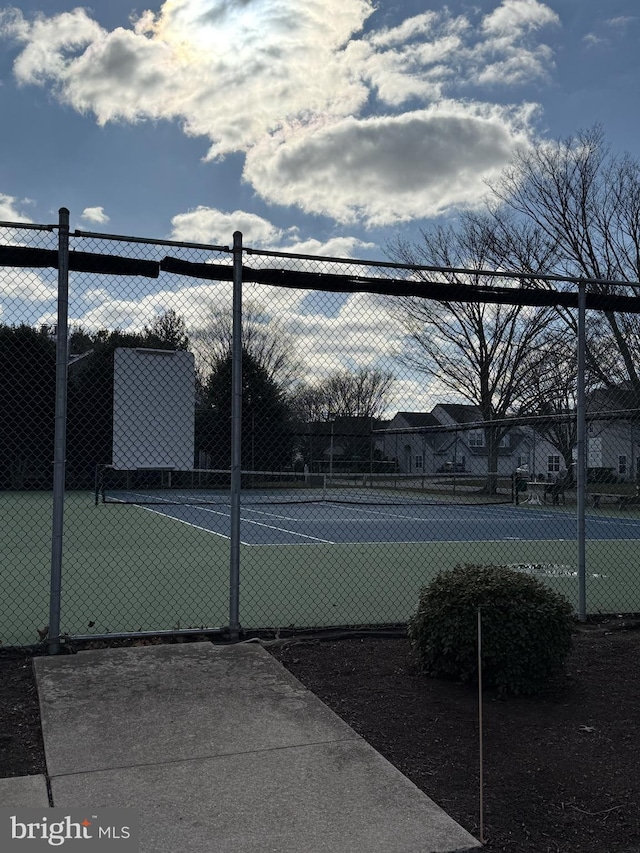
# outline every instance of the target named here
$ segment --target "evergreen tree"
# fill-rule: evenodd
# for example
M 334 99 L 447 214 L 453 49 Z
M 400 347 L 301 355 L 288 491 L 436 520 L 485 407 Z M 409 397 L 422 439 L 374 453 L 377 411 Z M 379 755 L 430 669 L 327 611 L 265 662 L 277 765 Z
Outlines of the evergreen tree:
M 0 482 L 3 488 L 21 489 L 26 488 L 50 488 L 52 483 L 52 467 L 54 439 L 56 356 L 54 341 L 48 337 L 46 330 L 38 331 L 26 325 L 16 327 L 0 326 L 0 473 Z
M 242 414 L 242 469 L 265 470 L 278 470 L 292 465 L 293 437 L 290 409 L 284 394 L 267 370 L 251 353 L 243 351 Z M 232 364 L 231 356 L 227 355 L 216 362 L 205 384 L 202 402 L 196 413 L 196 449 L 207 454 L 209 467 L 226 469 L 230 467 L 231 456 Z

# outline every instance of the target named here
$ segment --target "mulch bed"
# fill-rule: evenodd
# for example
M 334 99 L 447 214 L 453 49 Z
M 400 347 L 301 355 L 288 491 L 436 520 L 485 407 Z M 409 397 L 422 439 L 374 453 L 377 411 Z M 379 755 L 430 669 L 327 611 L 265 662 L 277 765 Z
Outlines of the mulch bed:
M 623 620 L 616 619 L 583 628 L 576 635 L 565 673 L 537 696 L 500 699 L 488 692 L 484 697 L 484 834 L 487 850 L 517 853 L 637 853 L 640 849 L 640 632 Z M 401 771 L 477 838 L 479 834 L 478 700 L 475 688 L 425 677 L 416 668 L 406 638 L 368 637 L 295 643 L 269 649 L 275 657 Z M 0 777 L 45 772 L 37 699 L 30 658 L 0 652 Z
M 0 649 L 0 778 L 45 773 L 46 769 L 40 719 L 39 705 L 31 655 L 26 653 L 7 652 Z

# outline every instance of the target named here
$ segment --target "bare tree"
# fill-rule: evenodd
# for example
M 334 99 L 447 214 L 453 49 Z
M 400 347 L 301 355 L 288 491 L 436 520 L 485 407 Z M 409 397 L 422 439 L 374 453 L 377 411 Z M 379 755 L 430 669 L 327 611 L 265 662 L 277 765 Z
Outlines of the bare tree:
M 173 309 L 169 309 L 162 313 L 156 316 L 151 325 L 144 327 L 144 335 L 151 340 L 156 339 L 164 345 L 167 345 L 176 350 L 187 350 L 189 347 L 189 340 L 184 319 Z
M 345 370 L 334 373 L 321 382 L 314 385 L 310 384 L 300 386 L 293 399 L 299 417 L 303 422 L 326 421 L 333 416 L 375 418 L 379 418 L 391 403 L 394 378 L 392 373 L 378 368 L 361 368 L 354 372 Z
M 588 278 L 621 282 L 637 282 L 640 275 L 640 163 L 629 155 L 615 156 L 611 154 L 599 125 L 571 137 L 554 142 L 543 141 L 517 154 L 512 165 L 492 189 L 500 211 L 494 222 L 509 222 L 509 212 L 536 229 L 553 248 L 553 257 L 547 271 Z M 608 386 L 624 381 L 640 393 L 640 321 L 637 316 L 605 312 L 598 320 L 592 321 L 587 343 L 587 357 L 590 371 L 603 385 Z M 638 295 L 632 287 L 610 284 L 606 282 L 589 288 L 600 293 Z M 508 262 L 509 254 L 496 240 L 494 260 L 498 263 Z M 573 327 L 576 320 L 565 312 L 562 316 Z
M 552 443 L 562 454 L 566 468 L 570 471 L 573 458 L 573 450 L 577 443 L 577 425 L 576 416 L 577 394 L 577 346 L 574 340 L 568 347 L 564 338 L 555 331 L 549 330 L 544 336 L 537 349 L 533 363 L 529 381 L 520 401 L 520 414 L 533 415 L 532 427 L 538 434 Z
M 242 326 L 242 336 L 243 352 L 247 353 L 264 373 L 268 380 L 277 384 L 281 389 L 286 390 L 294 381 L 299 371 L 299 364 L 296 353 L 295 340 L 285 327 L 283 323 L 255 304 L 245 303 L 243 307 Z M 201 372 L 208 373 L 229 358 L 232 350 L 233 320 L 231 309 L 220 310 L 212 309 L 207 324 L 193 334 L 194 347 L 199 358 Z
M 450 389 L 457 396 L 477 406 L 484 422 L 500 421 L 517 410 L 530 385 L 537 361 L 537 350 L 554 317 L 552 309 L 478 302 L 458 302 L 405 297 L 389 301 L 390 309 L 398 314 L 407 331 L 407 346 L 402 355 L 404 362 Z M 486 269 L 494 246 L 492 229 L 484 227 L 480 218 L 464 217 L 459 229 L 440 227 L 424 235 L 421 244 L 411 244 L 398 239 L 387 249 L 394 260 L 407 264 L 478 270 Z M 414 274 L 426 282 L 485 285 L 495 284 L 494 280 L 478 273 L 432 272 L 417 269 Z M 487 489 L 495 493 L 499 443 L 508 429 L 497 425 L 485 427 L 488 473 Z M 523 242 L 519 247 L 522 254 L 529 252 L 528 262 L 534 273 L 545 257 L 537 257 Z

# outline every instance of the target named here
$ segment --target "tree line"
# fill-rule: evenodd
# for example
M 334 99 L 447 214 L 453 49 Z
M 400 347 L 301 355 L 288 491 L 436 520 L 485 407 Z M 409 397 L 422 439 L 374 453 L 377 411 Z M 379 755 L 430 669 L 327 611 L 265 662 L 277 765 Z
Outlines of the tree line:
M 411 242 L 397 236 L 388 247 L 388 255 L 398 263 L 478 270 L 467 274 L 414 271 L 424 282 L 509 286 L 509 281 L 480 273 L 484 270 L 522 271 L 524 278 L 510 286 L 548 289 L 564 286 L 540 280 L 543 273 L 600 280 L 589 289 L 600 294 L 637 296 L 640 273 L 640 161 L 628 154 L 614 154 L 607 144 L 602 127 L 596 126 L 554 143 L 544 140 L 521 150 L 489 192 L 484 209 L 464 212 L 455 226 L 438 224 Z M 577 379 L 577 313 L 568 309 L 402 299 L 389 300 L 389 308 L 405 325 L 408 343 L 403 355 L 404 362 L 432 379 L 436 378 L 455 395 L 478 407 L 483 420 L 489 423 L 511 416 L 544 415 L 549 420 L 535 428 L 560 450 L 569 469 L 576 440 L 575 423 L 560 417 L 575 412 Z M 587 390 L 625 388 L 640 405 L 640 315 L 608 311 L 588 313 L 586 346 Z M 485 428 L 489 472 L 497 470 L 498 445 L 508 429 L 498 425 Z
M 97 466 L 111 463 L 113 432 L 113 368 L 115 348 L 126 347 L 195 351 L 197 358 L 194 467 L 229 469 L 231 456 L 231 315 L 225 312 L 215 313 L 212 322 L 191 341 L 184 320 L 178 313 L 170 309 L 154 318 L 141 332 L 73 329 L 70 334 L 67 394 L 67 486 L 90 489 Z M 249 305 L 243 321 L 243 412 L 242 427 L 243 467 L 258 470 L 281 470 L 310 463 L 309 421 L 337 416 L 377 418 L 388 404 L 393 376 L 372 368 L 349 373 L 337 371 L 315 386 L 300 379 L 294 340 L 281 329 L 259 322 L 257 311 Z M 0 484 L 2 488 L 49 488 L 51 484 L 54 436 L 56 344 L 46 327 L 0 325 L 0 393 L 4 402 L 0 413 Z
M 602 127 L 596 126 L 566 139 L 540 142 L 522 149 L 489 192 L 484 209 L 464 212 L 454 225 L 436 224 L 415 242 L 396 237 L 386 248 L 392 261 L 413 265 L 411 275 L 425 282 L 507 286 L 504 279 L 484 274 L 483 269 L 521 271 L 523 279 L 510 285 L 515 288 L 563 288 L 540 279 L 544 273 L 598 280 L 589 287 L 600 294 L 636 296 L 640 270 L 640 162 L 628 154 L 617 155 L 608 148 Z M 576 441 L 575 422 L 568 417 L 576 407 L 577 315 L 573 310 L 420 299 L 412 297 L 389 297 L 385 309 L 405 328 L 404 346 L 397 360 L 453 396 L 477 406 L 485 427 L 488 472 L 497 471 L 498 447 L 508 428 L 500 422 L 511 416 L 544 415 L 548 420 L 535 428 L 559 449 L 569 469 Z M 271 469 L 310 457 L 310 447 L 300 439 L 309 423 L 332 422 L 336 417 L 379 418 L 393 401 L 394 374 L 377 368 L 334 371 L 318 382 L 304 381 L 295 343 L 282 324 L 255 305 L 247 305 L 243 316 L 243 467 Z M 69 368 L 68 462 L 70 470 L 85 478 L 92 464 L 110 460 L 111 440 L 113 350 L 120 345 L 193 349 L 199 366 L 196 399 L 196 448 L 208 466 L 228 468 L 230 455 L 231 312 L 219 311 L 190 339 L 183 319 L 172 310 L 153 319 L 140 333 L 74 330 L 71 336 L 72 363 Z M 0 415 L 0 467 L 2 482 L 18 487 L 36 470 L 49 470 L 52 456 L 55 379 L 55 346 L 45 332 L 27 327 L 0 326 L 0 389 L 3 405 Z M 640 315 L 605 312 L 588 312 L 586 348 L 588 390 L 623 388 L 640 402 Z M 431 272 L 414 268 L 421 265 L 451 268 L 449 272 Z

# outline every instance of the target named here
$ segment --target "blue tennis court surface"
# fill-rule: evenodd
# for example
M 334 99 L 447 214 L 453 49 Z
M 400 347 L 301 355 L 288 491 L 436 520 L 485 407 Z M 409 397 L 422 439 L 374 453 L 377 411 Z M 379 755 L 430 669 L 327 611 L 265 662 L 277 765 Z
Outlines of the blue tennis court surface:
M 575 506 L 497 506 L 348 504 L 333 500 L 308 503 L 259 504 L 250 500 L 242 505 L 240 569 L 243 627 L 371 625 L 405 622 L 415 610 L 420 589 L 438 573 L 464 563 L 507 565 L 531 573 L 578 606 L 578 550 Z M 66 504 L 63 564 L 64 591 L 64 631 L 71 634 L 100 633 L 224 625 L 228 614 L 231 522 L 228 495 L 216 504 L 196 505 L 192 502 L 96 505 L 88 493 L 69 493 Z M 12 510 L 13 524 L 0 525 L 0 551 L 22 554 L 13 571 L 5 573 L 0 616 L 4 644 L 34 643 L 34 626 L 45 625 L 49 604 L 51 494 L 28 492 L 2 496 L 0 510 Z M 640 611 L 640 512 L 634 508 L 617 512 L 613 509 L 591 510 L 587 519 L 586 565 L 588 612 L 627 613 Z
M 562 511 L 505 506 L 370 506 L 323 503 L 316 504 L 248 505 L 242 507 L 241 540 L 244 545 L 394 543 L 491 541 L 576 541 L 576 516 Z M 175 505 L 140 506 L 143 511 L 152 512 L 222 537 L 230 536 L 230 506 L 220 504 L 213 506 Z M 640 519 L 591 515 L 586 518 L 586 536 L 592 540 L 640 540 Z

